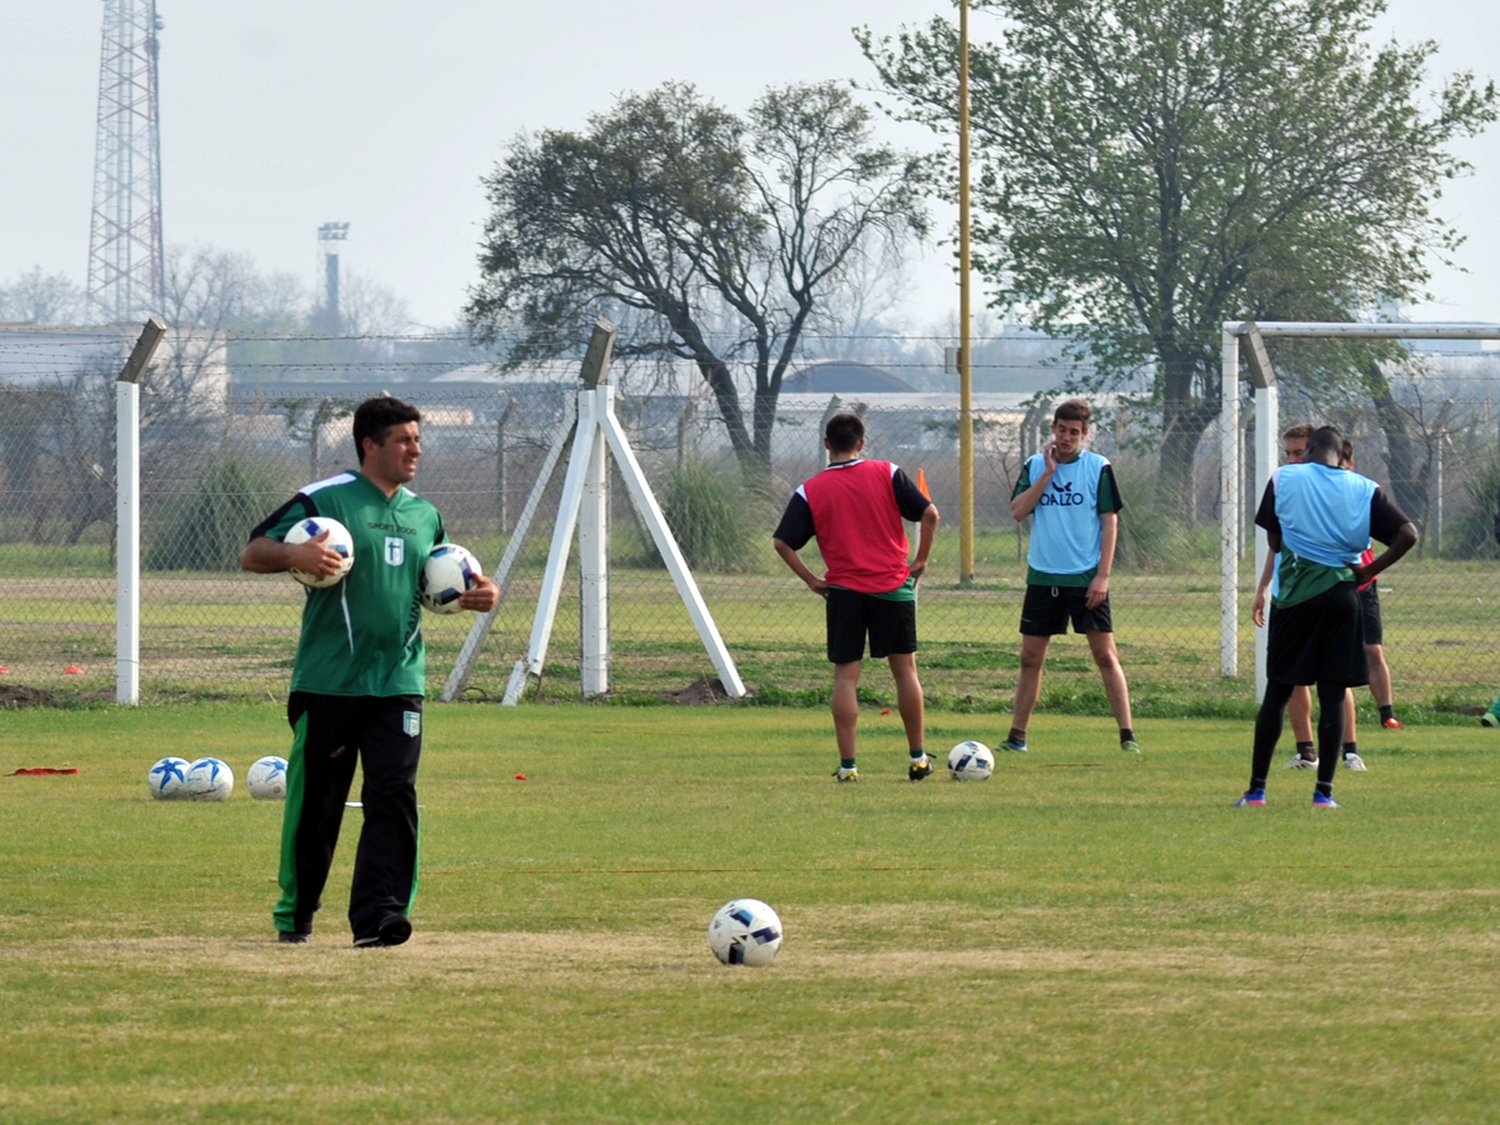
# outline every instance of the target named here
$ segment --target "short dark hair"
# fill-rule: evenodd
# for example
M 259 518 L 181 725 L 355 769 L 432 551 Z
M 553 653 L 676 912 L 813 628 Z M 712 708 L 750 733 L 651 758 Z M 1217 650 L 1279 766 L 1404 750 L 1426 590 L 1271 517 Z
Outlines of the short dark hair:
M 865 427 L 861 417 L 852 413 L 838 413 L 829 419 L 825 428 L 825 437 L 831 452 L 846 453 L 855 451 L 865 436 Z
M 1345 438 L 1342 443 L 1341 450 L 1341 461 L 1347 462 L 1352 465 L 1354 458 L 1354 446 L 1351 440 Z
M 1074 421 L 1082 423 L 1085 432 L 1089 427 L 1091 419 L 1091 409 L 1088 403 L 1079 399 L 1071 399 L 1065 401 L 1058 406 L 1054 414 L 1053 421 Z
M 358 460 L 362 465 L 364 458 L 363 439 L 369 438 L 382 447 L 389 431 L 392 427 L 409 423 L 421 423 L 421 414 L 417 407 L 393 397 L 384 395 L 367 399 L 356 408 L 353 418 L 353 434 Z
M 1285 430 L 1282 435 L 1282 440 L 1294 440 L 1299 439 L 1306 441 L 1314 431 L 1315 427 L 1310 423 L 1305 422 L 1292 425 Z
M 1308 439 L 1307 457 L 1308 461 L 1319 460 L 1319 453 L 1331 452 L 1336 459 L 1343 453 L 1344 438 L 1342 432 L 1335 426 L 1329 425 L 1315 429 Z

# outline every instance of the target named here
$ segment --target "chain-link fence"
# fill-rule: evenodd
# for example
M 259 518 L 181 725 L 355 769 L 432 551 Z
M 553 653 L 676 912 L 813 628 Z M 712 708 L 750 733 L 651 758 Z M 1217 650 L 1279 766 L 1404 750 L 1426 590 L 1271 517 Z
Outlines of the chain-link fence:
M 141 679 L 143 697 L 285 694 L 304 593 L 289 577 L 242 574 L 236 560 L 251 528 L 305 483 L 354 465 L 349 414 L 365 395 L 387 390 L 423 408 L 424 459 L 414 487 L 442 510 L 449 533 L 493 569 L 508 544 L 573 387 L 563 381 L 396 381 L 375 365 L 362 381 L 228 382 L 171 403 L 149 376 L 143 385 Z M 975 581 L 958 583 L 957 395 L 810 391 L 784 395 L 773 444 L 770 495 L 746 486 L 711 404 L 693 389 L 633 395 L 626 385 L 617 411 L 745 682 L 765 698 L 809 699 L 828 688 L 821 605 L 776 559 L 769 538 L 791 489 L 822 466 L 821 423 L 833 407 L 862 412 L 869 428 L 868 454 L 921 471 L 945 518 L 919 604 L 923 675 L 934 701 L 1002 708 L 1014 693 L 1018 618 L 1025 577 L 1025 529 L 1009 519 L 1009 500 L 1024 457 L 1044 441 L 1047 410 L 1022 393 L 978 395 L 975 402 Z M 1498 678 L 1491 586 L 1500 449 L 1486 366 L 1391 378 L 1388 401 L 1308 406 L 1309 421 L 1336 421 L 1355 439 L 1358 468 L 1379 480 L 1425 531 L 1422 547 L 1381 580 L 1387 651 L 1402 699 L 1469 707 L 1487 703 Z M 0 682 L 114 696 L 113 379 L 102 362 L 0 384 Z M 1253 663 L 1251 534 L 1242 565 L 1241 678 L 1226 685 L 1219 678 L 1218 434 L 1210 428 L 1199 445 L 1191 524 L 1172 518 L 1157 501 L 1156 462 L 1149 450 L 1149 418 L 1107 401 L 1091 445 L 1112 457 L 1126 505 L 1112 590 L 1118 643 L 1137 698 L 1194 691 L 1250 697 Z M 678 693 L 713 670 L 618 478 L 611 487 L 611 625 L 616 689 L 628 695 Z M 558 471 L 507 588 L 468 695 L 499 699 L 514 663 L 525 655 L 563 474 Z M 566 586 L 540 691 L 548 697 L 578 694 L 577 583 Z M 1046 691 L 1099 691 L 1081 638 L 1055 642 Z M 428 616 L 429 688 L 438 692 L 473 619 Z

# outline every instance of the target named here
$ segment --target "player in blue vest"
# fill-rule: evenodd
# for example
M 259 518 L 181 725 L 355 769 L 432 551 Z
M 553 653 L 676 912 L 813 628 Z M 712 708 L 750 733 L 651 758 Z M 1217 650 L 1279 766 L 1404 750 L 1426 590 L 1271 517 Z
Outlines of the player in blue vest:
M 1118 534 L 1118 513 L 1123 506 L 1108 459 L 1083 448 L 1092 414 L 1088 403 L 1069 399 L 1058 406 L 1051 426 L 1052 440 L 1026 462 L 1013 494 L 1011 509 L 1015 521 L 1033 517 L 1028 558 L 1027 588 L 1020 625 L 1022 644 L 1012 726 L 1000 750 L 1027 751 L 1026 728 L 1039 696 L 1043 669 L 1052 635 L 1066 633 L 1070 619 L 1075 633 L 1084 633 L 1101 676 L 1108 702 L 1119 726 L 1121 750 L 1140 753 L 1133 731 L 1128 685 L 1115 648 L 1109 594 L 1109 582 Z
M 1304 463 L 1282 466 L 1273 472 L 1256 517 L 1256 524 L 1266 530 L 1271 549 L 1279 554 L 1279 586 L 1270 620 L 1266 690 L 1256 719 L 1250 785 L 1236 806 L 1264 806 L 1266 780 L 1282 729 L 1282 715 L 1296 685 L 1318 685 L 1318 778 L 1313 799 L 1314 808 L 1338 808 L 1332 790 L 1344 725 L 1344 697 L 1349 688 L 1370 682 L 1358 587 L 1396 562 L 1417 542 L 1417 529 L 1372 480 L 1340 467 L 1344 436 L 1334 427 L 1322 427 L 1311 435 Z M 1359 560 L 1372 538 L 1388 545 L 1386 550 L 1367 564 Z

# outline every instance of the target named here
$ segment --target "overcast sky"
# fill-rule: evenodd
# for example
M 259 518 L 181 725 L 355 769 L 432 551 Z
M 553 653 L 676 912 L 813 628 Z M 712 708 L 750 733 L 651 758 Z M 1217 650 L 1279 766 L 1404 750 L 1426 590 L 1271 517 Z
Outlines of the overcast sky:
M 211 245 L 252 254 L 262 268 L 295 271 L 313 287 L 317 268 L 316 228 L 325 220 L 351 223 L 344 259 L 350 269 L 395 288 L 423 325 L 451 325 L 476 274 L 475 255 L 485 211 L 480 182 L 518 130 L 577 126 L 623 91 L 647 89 L 667 79 L 687 80 L 732 109 L 743 109 L 767 84 L 828 78 L 872 79 L 849 28 L 865 23 L 881 34 L 924 21 L 940 7 L 932 0 L 764 0 L 743 6 L 697 0 L 560 0 L 524 4 L 511 0 L 295 0 L 157 0 L 163 22 L 160 74 L 165 238 L 170 245 Z M 102 6 L 99 0 L 0 0 L 0 284 L 35 265 L 82 282 L 86 277 Z M 1500 129 L 1459 150 L 1475 167 L 1475 175 L 1448 188 L 1441 211 L 1470 237 L 1458 260 L 1469 272 L 1435 269 L 1435 304 L 1410 311 L 1419 318 L 1500 321 Z M 1393 0 L 1380 35 L 1439 41 L 1438 69 L 1500 76 L 1500 22 L 1493 0 Z M 907 316 L 913 327 L 938 319 L 957 302 L 945 251 L 929 250 L 915 268 Z M 926 143 L 926 133 L 882 126 L 903 143 Z

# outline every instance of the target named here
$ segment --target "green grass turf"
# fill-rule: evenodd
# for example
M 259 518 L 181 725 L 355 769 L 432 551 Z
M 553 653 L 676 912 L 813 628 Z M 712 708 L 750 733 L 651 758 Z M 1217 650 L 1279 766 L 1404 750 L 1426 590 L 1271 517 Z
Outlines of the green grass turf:
M 249 800 L 242 777 L 256 756 L 286 751 L 287 731 L 278 706 L 203 704 L 4 713 L 0 766 L 79 765 L 77 777 L 0 777 L 0 857 L 7 899 L 0 926 L 0 1121 L 31 1122 L 698 1122 L 711 1120 L 937 1122 L 1470 1122 L 1493 1119 L 1500 1096 L 1500 860 L 1495 856 L 1498 734 L 1447 726 L 1365 734 L 1370 773 L 1339 776 L 1342 811 L 1313 813 L 1310 776 L 1276 767 L 1266 809 L 1231 810 L 1248 774 L 1249 730 L 1244 723 L 1180 720 L 1141 723 L 1142 757 L 1121 755 L 1108 720 L 1039 714 L 1029 755 L 1003 755 L 992 781 L 907 783 L 897 717 L 866 712 L 859 786 L 836 786 L 827 714 L 804 709 L 431 706 L 422 779 L 423 867 L 412 942 L 398 949 L 352 951 L 343 913 L 359 813 L 352 809 L 313 945 L 281 948 L 269 940 L 280 805 Z M 759 896 L 780 910 L 788 936 L 778 961 L 763 970 L 721 968 L 706 950 L 706 923 L 724 900 Z M 152 803 L 145 770 L 165 753 L 223 756 L 242 782 L 227 804 Z M 932 713 L 930 745 L 1003 737 L 1000 717 Z

